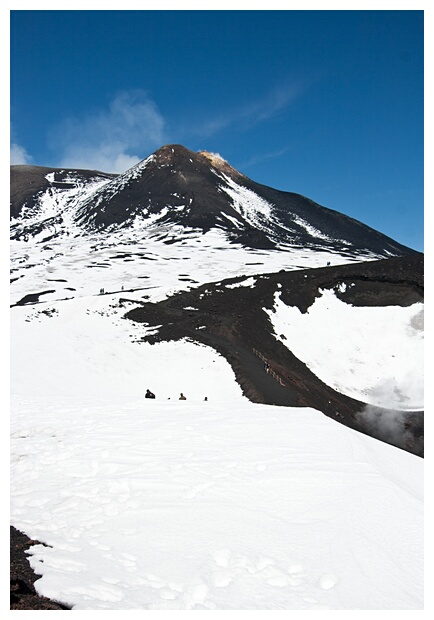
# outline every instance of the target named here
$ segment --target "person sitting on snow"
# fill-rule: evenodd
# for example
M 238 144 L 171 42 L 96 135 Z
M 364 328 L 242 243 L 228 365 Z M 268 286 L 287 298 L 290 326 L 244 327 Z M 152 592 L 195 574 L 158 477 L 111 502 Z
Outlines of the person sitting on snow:
M 155 395 L 156 394 L 152 393 L 148 388 L 145 395 L 145 398 L 155 399 Z
M 186 397 L 182 394 L 184 393 L 181 393 L 179 399 L 180 400 L 186 400 Z

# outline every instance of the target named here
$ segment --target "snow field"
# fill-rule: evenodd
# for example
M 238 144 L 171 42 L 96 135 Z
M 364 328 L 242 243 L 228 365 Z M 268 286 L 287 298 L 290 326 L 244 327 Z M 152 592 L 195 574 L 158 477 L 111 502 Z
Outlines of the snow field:
M 254 405 L 243 398 L 228 363 L 211 349 L 186 342 L 151 345 L 136 342 L 148 328 L 126 321 L 115 297 L 97 296 L 50 304 L 52 316 L 43 313 L 40 306 L 14 308 L 12 315 L 11 524 L 43 543 L 31 551 L 31 564 L 41 577 L 36 586 L 40 593 L 73 606 L 73 610 L 386 609 L 421 609 L 423 557 L 422 460 L 347 429 L 313 410 Z M 156 401 L 143 399 L 147 387 L 157 394 Z M 179 390 L 187 395 L 188 401 L 177 401 Z
M 35 583 L 39 593 L 65 602 L 77 610 L 301 609 L 419 609 L 422 605 L 422 460 L 340 426 L 314 410 L 277 408 L 240 401 L 230 407 L 217 403 L 168 402 L 116 399 L 84 399 L 80 397 L 13 398 L 12 425 L 12 524 L 49 546 L 37 545 L 31 551 L 31 565 L 42 578 Z
M 423 536 L 422 459 L 347 429 L 313 410 L 253 405 L 243 397 L 228 363 L 212 350 L 186 341 L 153 345 L 136 342 L 149 328 L 126 321 L 116 297 L 97 296 L 12 309 L 11 398 L 11 524 L 42 543 L 31 550 L 31 564 L 42 577 L 36 584 L 39 593 L 73 606 L 74 610 L 134 610 L 418 609 L 422 607 Z M 157 394 L 157 400 L 143 399 L 147 387 Z M 189 400 L 177 401 L 180 390 Z
M 178 244 L 166 245 L 156 237 L 144 240 L 139 223 L 134 231 L 95 236 L 94 243 L 80 237 L 40 243 L 12 242 L 12 304 L 28 294 L 55 289 L 37 304 L 11 309 L 11 524 L 42 542 L 31 550 L 31 564 L 42 577 L 36 584 L 38 592 L 82 610 L 420 610 L 423 606 L 423 460 L 348 429 L 313 410 L 253 405 L 244 398 L 228 363 L 212 349 L 185 341 L 152 345 L 138 341 L 153 328 L 124 320 L 130 302 L 120 305 L 119 297 L 157 301 L 178 290 L 228 277 L 261 273 L 350 262 L 348 257 L 299 249 L 288 252 L 249 251 L 229 246 L 218 232 L 195 236 L 193 231 Z M 322 380 L 380 402 L 375 392 L 375 371 L 383 383 L 388 381 L 392 353 L 397 357 L 392 388 L 394 406 L 419 406 L 419 382 L 408 388 L 404 373 L 419 368 L 421 340 L 417 309 L 398 309 L 392 337 L 385 339 L 390 314 L 383 320 L 382 308 L 370 309 L 367 322 L 356 309 L 323 295 L 305 316 L 276 304 L 276 335 L 285 333 L 295 354 L 300 334 L 304 343 L 299 357 L 316 372 L 315 360 L 321 359 Z M 365 340 L 358 343 L 357 361 L 346 337 L 348 326 L 364 326 Z M 147 387 L 157 394 L 156 401 L 143 399 Z M 329 340 L 324 337 L 324 320 L 330 325 Z M 187 395 L 188 401 L 177 401 L 180 391 Z M 179 279 L 187 276 L 197 284 Z M 239 285 L 252 285 L 252 278 Z
M 187 341 L 153 344 L 138 342 L 151 329 L 123 318 L 128 308 L 119 305 L 117 296 L 111 300 L 108 296 L 94 296 L 39 306 L 15 308 L 11 325 L 11 337 L 13 341 L 11 352 L 11 394 L 58 397 L 80 395 L 92 398 L 96 396 L 110 398 L 121 395 L 125 398 L 142 398 L 148 388 L 155 393 L 158 399 L 177 399 L 182 391 L 191 400 L 202 401 L 207 397 L 213 401 L 243 399 L 241 389 L 235 381 L 233 371 L 224 358 L 208 347 Z M 53 314 L 44 314 L 47 309 Z
M 272 323 L 276 337 L 301 360 L 325 383 L 342 393 L 372 405 L 398 410 L 423 410 L 424 380 L 423 373 L 424 361 L 423 302 L 407 307 L 394 306 L 376 307 L 356 307 L 339 300 L 332 290 L 324 290 L 304 315 L 298 308 L 285 305 L 276 292 L 274 311 L 266 310 Z
M 130 297 L 141 299 L 146 295 L 149 301 L 159 301 L 180 290 L 188 290 L 192 287 L 226 278 L 276 272 L 282 269 L 292 270 L 326 266 L 328 261 L 335 265 L 358 261 L 357 257 L 353 259 L 337 254 L 332 255 L 329 250 L 315 251 L 304 248 L 293 248 L 286 251 L 271 251 L 248 249 L 228 243 L 223 232 L 216 229 L 204 233 L 173 226 L 167 228 L 166 234 L 177 239 L 177 243 L 166 245 L 162 238 L 165 228 L 148 226 L 145 219 L 134 228 L 89 236 L 65 236 L 45 242 L 32 240 L 11 242 L 11 300 L 11 304 L 19 302 L 24 295 L 50 290 L 55 291 L 40 297 L 41 301 L 59 300 L 98 294 L 101 287 L 107 292 L 121 293 L 124 288 Z M 187 274 L 191 281 L 180 279 Z

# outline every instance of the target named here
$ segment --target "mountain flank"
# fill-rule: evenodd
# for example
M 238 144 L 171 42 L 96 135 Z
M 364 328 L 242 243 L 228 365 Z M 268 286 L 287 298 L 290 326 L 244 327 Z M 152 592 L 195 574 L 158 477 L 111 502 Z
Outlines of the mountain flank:
M 110 175 L 93 171 L 48 169 L 31 166 L 11 166 L 11 217 L 15 218 L 12 229 L 14 239 L 28 238 L 41 232 L 44 222 L 39 218 L 37 222 L 32 221 L 32 216 L 42 209 L 50 196 L 52 207 L 46 218 L 45 225 L 61 227 L 68 212 L 69 231 L 73 222 L 81 233 L 87 233 L 143 226 L 176 227 L 204 234 L 213 229 L 221 230 L 230 242 L 257 249 L 283 249 L 295 246 L 337 252 L 351 257 L 355 255 L 377 257 L 411 254 L 415 252 L 356 220 L 331 209 L 322 206 L 299 194 L 273 189 L 255 182 L 236 170 L 220 157 L 204 151 L 194 152 L 181 145 L 166 145 L 121 175 Z
M 179 293 L 159 303 L 146 303 L 128 312 L 126 318 L 155 327 L 156 333 L 142 338 L 151 343 L 188 338 L 213 347 L 230 363 L 245 395 L 254 402 L 291 407 L 312 407 L 347 426 L 418 455 L 423 456 L 423 412 L 394 412 L 402 431 L 397 434 L 379 425 L 374 425 L 362 415 L 367 404 L 344 395 L 327 386 L 306 367 L 289 349 L 276 339 L 264 308 L 272 311 L 275 293 L 278 289 L 285 304 L 295 306 L 305 314 L 323 289 L 332 289 L 343 302 L 358 306 L 410 305 L 423 301 L 423 258 L 419 255 L 333 267 L 258 275 L 253 286 L 238 286 L 245 278 L 234 278 L 217 283 L 207 284 L 185 293 Z M 387 410 L 377 409 L 379 419 Z M 269 367 L 269 372 L 264 371 L 265 362 Z

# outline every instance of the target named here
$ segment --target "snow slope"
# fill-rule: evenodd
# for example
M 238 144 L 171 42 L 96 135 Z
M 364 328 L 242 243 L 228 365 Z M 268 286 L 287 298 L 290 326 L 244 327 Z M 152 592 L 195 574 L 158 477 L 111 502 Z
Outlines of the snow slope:
M 30 562 L 41 578 L 35 585 L 40 593 L 72 606 L 74 610 L 327 610 L 420 610 L 423 606 L 423 459 L 355 432 L 310 409 L 295 409 L 252 404 L 243 397 L 227 362 L 210 349 L 186 342 L 151 345 L 137 342 L 147 327 L 126 322 L 118 295 L 81 295 L 73 299 L 11 309 L 11 393 L 11 524 L 44 544 L 32 548 Z M 144 400 L 147 387 L 157 394 L 157 400 Z M 180 390 L 186 394 L 188 401 L 177 401 Z
M 422 603 L 422 460 L 346 429 L 311 409 L 287 410 L 239 401 L 229 406 L 211 402 L 84 400 L 77 396 L 48 402 L 43 399 L 18 399 L 13 410 L 12 439 L 12 524 L 50 546 L 37 545 L 31 549 L 31 566 L 42 576 L 35 588 L 42 594 L 74 606 L 74 610 L 189 609 L 342 609 L 421 609 Z
M 339 300 L 333 290 L 326 289 L 305 314 L 297 308 L 285 305 L 281 299 L 278 291 L 275 295 L 275 305 L 272 311 L 267 311 L 277 338 L 301 360 L 324 382 L 338 391 L 368 404 L 398 410 L 424 410 L 424 380 L 423 376 L 424 354 L 424 339 L 423 326 L 424 304 L 417 303 L 410 306 L 356 307 Z
M 333 265 L 345 264 L 359 261 L 345 255 L 295 246 L 284 252 L 252 249 L 228 242 L 223 232 L 216 228 L 206 233 L 180 226 L 152 224 L 138 219 L 135 226 L 129 229 L 91 235 L 71 234 L 43 241 L 37 237 L 24 241 L 11 241 L 11 304 L 18 303 L 24 295 L 47 291 L 52 292 L 44 294 L 44 300 L 69 298 L 96 294 L 102 287 L 107 292 L 119 292 L 123 289 L 131 291 L 140 299 L 145 295 L 152 301 L 157 301 L 179 290 L 187 290 L 193 286 L 236 276 L 308 268 L 323 267 L 329 262 Z M 368 258 L 374 260 L 378 257 L 373 254 Z
M 50 223 L 35 237 L 11 242 L 11 524 L 42 543 L 31 549 L 31 564 L 42 577 L 36 584 L 37 591 L 80 610 L 375 610 L 420 610 L 423 606 L 423 459 L 348 429 L 312 409 L 295 409 L 252 404 L 244 398 L 228 363 L 213 350 L 186 340 L 152 345 L 140 341 L 152 328 L 122 318 L 139 301 L 158 301 L 182 290 L 236 276 L 247 277 L 238 286 L 252 286 L 255 274 L 320 267 L 378 258 L 374 253 L 358 256 L 291 245 L 285 252 L 248 248 L 230 243 L 222 230 L 203 231 L 164 223 L 164 208 L 156 218 L 136 218 L 130 227 L 85 235 L 74 224 L 73 214 L 84 188 L 50 195 L 39 205 Z M 419 407 L 419 384 L 406 382 L 406 373 L 420 367 L 421 338 L 419 306 L 396 310 L 397 342 L 389 340 L 381 353 L 372 344 L 391 319 L 393 308 L 354 308 L 324 294 L 304 316 L 277 303 L 271 317 L 277 337 L 285 333 L 292 350 L 324 380 L 353 395 L 374 395 L 375 381 L 385 382 L 391 377 L 385 359 L 397 355 L 396 384 L 403 407 Z M 234 203 L 252 223 L 267 224 L 267 206 L 232 184 L 228 191 Z M 360 344 L 356 358 L 348 336 L 350 326 L 370 325 L 369 340 Z M 325 320 L 340 327 L 321 343 L 307 340 Z M 143 399 L 148 388 L 158 395 L 156 400 Z M 103 187 L 110 192 L 117 184 L 108 182 Z M 180 391 L 187 395 L 187 401 L 178 401 Z

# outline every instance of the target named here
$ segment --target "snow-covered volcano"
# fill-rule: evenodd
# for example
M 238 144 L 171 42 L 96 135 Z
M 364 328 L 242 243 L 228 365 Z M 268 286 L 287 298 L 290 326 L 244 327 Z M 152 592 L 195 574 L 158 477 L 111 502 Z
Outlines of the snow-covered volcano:
M 153 298 L 175 292 L 187 284 L 197 284 L 232 276 L 342 264 L 417 253 L 355 220 L 319 205 L 300 195 L 278 191 L 256 183 L 244 176 L 219 157 L 206 152 L 195 153 L 179 145 L 168 145 L 122 174 L 110 175 L 95 171 L 49 169 L 32 166 L 11 166 L 11 213 L 12 303 L 43 293 L 46 298 L 66 298 L 99 290 L 148 289 Z
M 76 235 L 80 231 L 97 231 L 141 228 L 143 234 L 148 233 L 177 243 L 194 232 L 206 233 L 211 230 L 221 230 L 226 239 L 249 248 L 263 249 L 301 247 L 319 251 L 328 250 L 352 257 L 403 255 L 413 251 L 359 222 L 335 211 L 323 207 L 300 195 L 276 190 L 256 183 L 233 168 L 220 157 L 204 151 L 196 153 L 179 145 L 167 145 L 122 174 L 112 178 L 101 173 L 78 171 L 39 171 L 40 185 L 33 183 L 33 196 L 28 196 L 29 176 L 34 181 L 38 174 L 38 168 L 25 166 L 13 167 L 11 215 L 16 219 L 12 228 L 15 239 L 37 235 L 45 230 L 46 237 L 66 231 Z
M 39 576 L 38 592 L 79 610 L 362 609 L 419 609 L 423 606 L 422 517 L 423 425 L 421 421 L 423 361 L 423 257 L 362 225 L 299 196 L 260 187 L 214 156 L 168 145 L 122 175 L 28 167 L 13 167 L 11 240 L 11 524 L 41 543 L 32 547 L 31 562 Z M 156 400 L 143 399 L 147 387 L 156 393 Z M 188 401 L 177 400 L 183 391 Z

